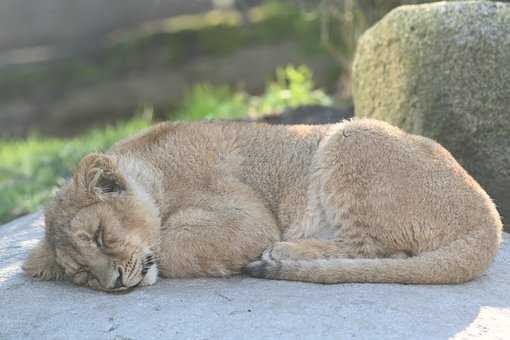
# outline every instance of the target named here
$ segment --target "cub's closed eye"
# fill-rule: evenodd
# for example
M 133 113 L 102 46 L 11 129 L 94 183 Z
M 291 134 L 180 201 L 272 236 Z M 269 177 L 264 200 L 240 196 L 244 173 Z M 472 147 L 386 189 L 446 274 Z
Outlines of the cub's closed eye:
M 98 248 L 102 248 L 103 246 L 103 226 L 101 225 L 99 225 L 94 235 L 94 239 L 95 243 Z

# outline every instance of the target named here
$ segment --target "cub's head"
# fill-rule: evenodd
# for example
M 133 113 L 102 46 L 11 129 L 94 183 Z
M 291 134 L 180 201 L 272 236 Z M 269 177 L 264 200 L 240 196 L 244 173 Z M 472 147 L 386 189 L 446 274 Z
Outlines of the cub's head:
M 45 238 L 40 242 L 24 264 L 23 269 L 33 277 L 45 280 L 68 279 L 79 285 L 83 285 L 96 289 L 110 292 L 123 291 L 141 285 L 149 285 L 155 283 L 158 274 L 159 234 L 160 222 L 159 213 L 154 203 L 138 182 L 122 172 L 116 159 L 112 156 L 100 154 L 90 154 L 83 159 L 72 179 L 60 191 L 48 207 L 45 214 Z

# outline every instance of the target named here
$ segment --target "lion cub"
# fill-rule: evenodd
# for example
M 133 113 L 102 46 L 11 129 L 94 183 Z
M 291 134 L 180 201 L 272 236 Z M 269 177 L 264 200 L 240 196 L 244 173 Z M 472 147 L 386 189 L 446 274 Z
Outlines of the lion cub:
M 67 278 L 78 284 L 106 291 L 119 291 L 156 282 L 158 276 L 172 278 L 234 275 L 243 271 L 257 277 L 325 283 L 358 282 L 390 282 L 423 284 L 460 283 L 479 277 L 489 266 L 500 244 L 502 224 L 496 208 L 486 193 L 443 147 L 428 138 L 408 134 L 385 123 L 373 120 L 352 120 L 333 125 L 315 126 L 272 126 L 260 124 L 228 122 L 162 123 L 137 136 L 120 142 L 107 153 L 87 155 L 80 163 L 72 179 L 60 191 L 45 213 L 46 234 L 23 266 L 29 275 L 45 280 Z

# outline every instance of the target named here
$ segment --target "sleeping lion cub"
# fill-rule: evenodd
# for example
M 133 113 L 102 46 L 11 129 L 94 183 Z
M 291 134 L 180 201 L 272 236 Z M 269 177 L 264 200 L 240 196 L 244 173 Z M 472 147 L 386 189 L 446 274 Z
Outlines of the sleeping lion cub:
M 496 208 L 486 193 L 443 147 L 428 138 L 408 134 L 385 123 L 373 120 L 352 120 L 333 125 L 315 126 L 272 126 L 261 124 L 228 122 L 168 123 L 160 124 L 137 136 L 120 142 L 105 154 L 90 154 L 81 161 L 72 179 L 62 188 L 45 213 L 46 234 L 24 265 L 25 271 L 34 277 L 46 280 L 68 278 L 77 284 L 112 292 L 155 283 L 159 276 L 169 278 L 216 276 L 221 277 L 244 272 L 257 277 L 325 283 L 358 282 L 387 282 L 425 284 L 460 283 L 479 277 L 489 266 L 500 244 L 502 224 Z

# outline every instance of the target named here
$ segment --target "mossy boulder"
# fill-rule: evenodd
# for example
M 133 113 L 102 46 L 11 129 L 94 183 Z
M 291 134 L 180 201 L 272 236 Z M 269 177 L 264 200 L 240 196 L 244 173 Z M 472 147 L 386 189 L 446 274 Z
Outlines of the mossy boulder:
M 387 121 L 410 132 L 430 137 L 443 144 L 482 185 L 496 202 L 508 230 L 510 226 L 510 5 L 485 1 L 461 1 L 399 7 L 388 14 L 361 37 L 353 65 L 353 92 L 356 117 L 370 117 Z

